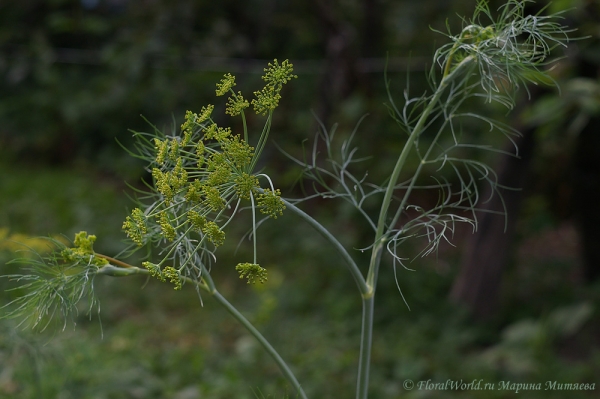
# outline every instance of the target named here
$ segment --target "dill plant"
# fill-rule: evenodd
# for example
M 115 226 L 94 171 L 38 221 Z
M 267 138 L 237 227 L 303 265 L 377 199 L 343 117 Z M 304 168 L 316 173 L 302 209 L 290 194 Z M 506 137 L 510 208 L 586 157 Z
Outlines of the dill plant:
M 272 346 L 250 322 L 219 293 L 210 273 L 218 248 L 226 239 L 226 228 L 244 208 L 252 212 L 253 259 L 234 266 L 240 277 L 250 283 L 265 282 L 268 277 L 267 270 L 260 266 L 256 251 L 257 213 L 274 220 L 284 212 L 292 212 L 315 228 L 337 251 L 355 281 L 362 300 L 362 326 L 356 390 L 357 399 L 367 398 L 375 296 L 379 269 L 386 253 L 395 268 L 405 265 L 402 244 L 418 239 L 426 240 L 420 257 L 435 252 L 442 241 L 449 241 L 457 223 L 467 223 L 476 228 L 481 185 L 488 183 L 499 196 L 496 174 L 488 164 L 469 156 L 474 150 L 503 152 L 485 144 L 470 142 L 461 128 L 473 120 L 482 123 L 489 132 L 502 134 L 509 140 L 519 132 L 466 106 L 467 101 L 495 102 L 509 109 L 515 106 L 514 93 L 530 84 L 553 83 L 544 70 L 553 47 L 566 46 L 568 30 L 559 23 L 559 16 L 525 15 L 525 8 L 529 1 L 510 0 L 494 14 L 485 0 L 478 0 L 473 17 L 463 20 L 463 28 L 459 34 L 443 33 L 450 41 L 437 50 L 428 76 L 431 92 L 411 98 L 408 88 L 404 92 L 404 106 L 398 106 L 386 75 L 389 113 L 407 139 L 389 176 L 383 183 L 367 181 L 367 173 L 355 174 L 358 149 L 352 147 L 352 140 L 359 130 L 359 126 L 339 147 L 334 141 L 334 131 L 329 132 L 322 126 L 312 151 L 304 160 L 292 159 L 314 183 L 315 195 L 299 199 L 284 199 L 269 176 L 255 169 L 268 140 L 273 114 L 279 103 L 283 86 L 295 78 L 290 61 L 269 63 L 263 78 L 265 85 L 249 102 L 235 87 L 235 77 L 227 73 L 216 86 L 216 96 L 228 95 L 225 113 L 242 119 L 243 132 L 236 134 L 228 127 L 218 126 L 212 118 L 214 105 L 205 105 L 197 112 L 187 111 L 180 130 L 167 135 L 155 127 L 152 133 L 133 132 L 138 144 L 132 155 L 145 161 L 153 179 L 145 191 L 137 192 L 139 202 L 123 223 L 123 229 L 131 242 L 131 250 L 146 247 L 157 250 L 159 261 L 146 260 L 139 266 L 125 262 L 126 253 L 111 257 L 93 251 L 94 236 L 81 231 L 70 246 L 58 240 L 49 240 L 55 249 L 47 255 L 17 260 L 29 265 L 24 274 L 7 276 L 22 284 L 17 288 L 27 293 L 5 306 L 7 317 L 22 317 L 24 325 L 43 326 L 58 312 L 67 319 L 82 298 L 88 297 L 91 311 L 96 303 L 93 288 L 94 278 L 99 275 L 119 276 L 148 275 L 170 284 L 176 291 L 188 285 L 213 297 L 254 336 L 272 357 L 299 396 L 306 399 L 304 391 L 289 367 Z M 314 197 L 343 200 L 351 204 L 372 229 L 373 241 L 362 246 L 372 254 L 365 275 L 351 254 L 325 226 L 300 209 L 299 204 Z M 413 203 L 413 192 L 420 189 L 439 190 L 438 203 L 428 209 Z M 266 119 L 258 138 L 250 134 L 245 115 L 249 108 Z M 402 176 L 409 156 L 418 157 L 418 165 L 411 176 Z M 363 206 L 368 199 L 378 199 L 380 203 L 378 215 L 371 215 Z M 324 146 L 326 162 L 321 162 L 318 142 Z M 452 184 L 445 176 L 455 175 Z

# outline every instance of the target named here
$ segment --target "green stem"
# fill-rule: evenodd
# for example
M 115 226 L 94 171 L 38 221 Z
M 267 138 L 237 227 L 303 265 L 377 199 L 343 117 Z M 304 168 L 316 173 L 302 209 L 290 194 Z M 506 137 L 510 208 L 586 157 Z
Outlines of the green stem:
M 114 265 L 120 266 L 122 268 L 132 268 L 136 269 L 138 268 L 127 263 L 111 257 L 102 254 L 96 253 L 95 252 L 95 256 L 105 259 L 110 263 Z
M 250 194 L 252 213 L 252 226 L 253 232 L 252 230 L 253 242 L 253 263 L 257 265 L 257 239 L 256 216 L 256 212 L 253 193 L 251 191 Z
M 272 111 L 269 111 L 269 113 L 258 142 L 255 148 L 254 155 L 249 168 L 250 171 L 254 170 L 255 166 L 258 161 L 267 141 L 270 131 L 272 120 Z
M 203 280 L 207 287 L 210 294 L 237 320 L 247 329 L 271 356 L 278 366 L 288 381 L 296 390 L 302 399 L 308 399 L 297 379 L 286 363 L 272 346 L 265 338 L 240 312 L 219 293 L 208 271 L 203 264 L 200 264 L 202 272 Z
M 385 229 L 388 212 L 398 180 L 408 157 L 417 139 L 422 132 L 428 118 L 448 85 L 462 70 L 465 67 L 474 61 L 474 57 L 470 56 L 461 61 L 453 71 L 443 77 L 436 91 L 427 105 L 410 135 L 400 155 L 392 172 L 383 200 L 377 225 L 377 229 L 373 248 L 373 252 L 381 250 L 385 241 Z M 374 289 L 375 282 L 374 278 L 376 274 L 378 266 L 378 262 L 373 262 L 378 256 L 372 256 L 367 279 L 367 283 L 371 289 Z
M 249 145 L 248 137 L 248 133 L 247 124 L 244 111 L 242 109 L 241 114 L 241 116 L 243 125 L 244 139 L 245 142 Z
M 196 285 L 208 292 L 214 298 L 239 322 L 247 329 L 271 356 L 278 366 L 285 377 L 298 393 L 302 399 L 308 399 L 300 384 L 291 370 L 286 363 L 272 346 L 260 332 L 229 302 L 218 292 L 210 275 L 204 265 L 201 263 L 202 277 L 202 281 L 197 281 L 187 277 L 181 277 L 182 280 Z M 108 260 L 112 263 L 119 265 L 120 267 L 109 265 L 104 266 L 98 270 L 98 274 L 101 274 L 120 277 L 138 274 L 149 275 L 149 271 L 126 263 L 104 255 L 98 254 L 95 255 Z
M 370 351 L 371 353 L 374 307 L 374 296 L 366 298 L 363 297 L 362 306 L 363 306 L 362 313 L 361 339 L 358 374 L 356 395 L 357 399 L 363 398 L 367 398 L 368 394 L 367 390 L 369 385 Z
M 277 352 L 258 330 L 231 304 L 217 291 L 215 290 L 211 295 L 237 320 L 251 333 L 276 362 L 281 371 L 297 392 L 302 399 L 307 399 L 307 397 L 296 378 L 285 362 Z
M 354 278 L 362 297 L 362 307 L 363 305 L 362 317 L 361 338 L 357 387 L 357 398 L 367 398 L 368 381 L 369 379 L 370 356 L 372 343 L 372 338 L 374 307 L 374 300 L 373 291 L 367 284 L 360 270 L 350 255 L 338 240 L 326 229 L 317 221 L 294 205 L 284 200 L 286 207 L 306 221 L 331 243 L 344 259 L 347 267 Z M 379 257 L 382 251 L 375 251 L 374 253 Z
M 345 261 L 345 263 L 354 279 L 362 296 L 368 295 L 369 289 L 360 270 L 352 258 L 342 244 L 324 227 L 317 221 L 309 215 L 291 203 L 285 200 L 283 200 L 287 208 L 303 219 L 319 232 L 323 237 L 329 241 L 342 257 Z
M 386 190 L 380 211 L 370 264 L 366 280 L 369 291 L 367 296 L 363 295 L 363 310 L 361 348 L 359 363 L 359 372 L 357 386 L 357 399 L 364 399 L 368 398 L 369 368 L 372 342 L 373 301 L 382 252 L 387 240 L 385 229 L 389 209 L 398 180 L 408 157 L 417 139 L 422 132 L 431 113 L 435 108 L 443 93 L 451 81 L 468 65 L 475 60 L 471 55 L 463 60 L 450 72 L 449 68 L 445 68 L 443 77 L 436 91 L 423 111 L 411 133 L 394 167 Z M 401 206 L 405 204 L 405 199 Z
M 144 275 L 148 275 L 150 274 L 148 270 L 129 265 L 125 267 L 121 266 L 118 267 L 111 264 L 102 267 L 98 269 L 97 274 L 113 276 L 114 277 L 119 277 L 135 275 L 141 274 Z
M 390 226 L 395 226 L 399 219 L 403 211 L 406 206 L 411 193 L 416 183 L 416 181 L 429 155 L 432 151 L 434 146 L 441 134 L 441 129 L 432 142 L 412 178 L 408 188 L 392 221 Z M 443 78 L 438 89 L 445 89 L 450 81 L 458 76 L 459 71 L 468 66 L 475 59 L 472 57 L 468 57 L 458 64 L 454 70 Z M 450 63 L 453 55 L 451 52 L 447 62 Z
M 361 326 L 361 340 L 357 381 L 356 396 L 357 399 L 366 399 L 368 396 L 368 391 L 370 372 L 370 363 L 372 344 L 372 339 L 375 291 L 373 287 L 367 294 L 362 296 L 362 304 L 363 308 Z M 376 258 L 371 260 L 371 264 L 375 264 L 379 265 L 382 251 L 383 242 L 380 242 L 373 250 L 372 256 Z M 373 280 L 377 280 L 376 274 Z M 375 273 L 379 271 L 377 269 Z

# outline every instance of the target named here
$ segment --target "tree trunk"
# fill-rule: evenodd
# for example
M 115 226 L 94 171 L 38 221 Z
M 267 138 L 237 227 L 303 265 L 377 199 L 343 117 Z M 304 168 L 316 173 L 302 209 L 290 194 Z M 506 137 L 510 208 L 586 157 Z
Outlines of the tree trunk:
M 505 204 L 506 219 L 498 214 L 488 213 L 480 213 L 477 232 L 468 238 L 460 271 L 454 282 L 450 295 L 452 301 L 466 305 L 476 317 L 483 319 L 494 313 L 497 306 L 498 294 L 501 282 L 503 270 L 508 258 L 515 233 L 515 224 L 523 198 L 523 190 L 500 190 Z M 518 189 L 526 187 L 534 148 L 534 128 L 525 130 L 517 142 L 520 158 L 510 157 L 504 157 L 498 169 L 499 184 L 505 186 Z M 493 198 L 483 206 L 489 210 L 502 211 L 503 207 L 500 196 L 496 193 Z

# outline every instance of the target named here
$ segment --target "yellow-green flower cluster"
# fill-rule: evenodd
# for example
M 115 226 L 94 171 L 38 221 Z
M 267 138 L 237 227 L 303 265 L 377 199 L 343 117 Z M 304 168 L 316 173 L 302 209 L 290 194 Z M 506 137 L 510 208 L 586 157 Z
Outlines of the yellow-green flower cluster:
M 78 250 L 80 250 L 86 253 L 93 253 L 93 244 L 97 238 L 95 235 L 88 235 L 88 232 L 82 231 L 75 235 L 74 244 Z
M 197 179 L 188 185 L 187 191 L 184 196 L 185 201 L 191 203 L 197 203 L 201 202 L 202 198 L 203 191 L 204 185 L 200 180 Z
M 222 80 L 218 83 L 217 84 L 216 95 L 218 96 L 222 96 L 224 95 L 236 85 L 235 81 L 235 77 L 233 76 L 229 73 L 227 73 Z
M 172 241 L 176 238 L 176 232 L 175 227 L 173 227 L 172 223 L 166 211 L 162 211 L 159 215 L 159 223 L 161 230 L 162 234 L 167 240 Z
M 274 110 L 278 106 L 281 96 L 271 87 L 267 86 L 260 91 L 254 92 L 256 98 L 252 102 L 255 112 L 259 115 L 266 115 L 270 111 Z
M 202 228 L 202 232 L 206 235 L 207 239 L 216 246 L 219 246 L 223 244 L 225 240 L 225 232 L 223 232 L 215 222 L 211 221 L 207 221 Z
M 276 58 L 273 63 L 269 63 L 267 68 L 264 69 L 265 73 L 262 78 L 266 83 L 265 87 L 260 91 L 254 92 L 256 98 L 252 102 L 255 112 L 260 115 L 264 115 L 273 110 L 278 106 L 280 98 L 280 92 L 284 84 L 285 84 L 298 76 L 293 74 L 293 64 L 286 60 L 279 64 Z
M 235 177 L 235 187 L 236 193 L 238 197 L 246 200 L 250 200 L 250 196 L 259 186 L 259 182 L 257 177 L 247 173 L 243 172 Z
M 177 138 L 172 138 L 171 141 L 169 155 L 169 159 L 174 162 L 178 160 L 179 158 L 179 146 L 180 148 L 179 142 Z
M 244 170 L 250 163 L 254 154 L 254 148 L 250 146 L 242 139 L 238 136 L 235 136 L 230 139 L 227 139 L 222 142 L 223 153 L 229 162 L 231 164 L 239 170 Z
M 197 160 L 196 165 L 199 170 L 204 164 L 205 160 L 205 159 L 204 155 L 206 151 L 206 147 L 202 141 L 199 141 L 196 146 L 196 154 Z
M 170 266 L 168 266 L 163 269 L 162 273 L 165 279 L 169 279 L 169 281 L 175 285 L 174 289 L 179 291 L 182 287 L 182 282 L 180 272 L 176 269 Z
M 154 139 L 154 140 L 156 152 L 156 161 L 159 165 L 163 165 L 167 156 L 169 144 L 170 143 L 166 140 L 161 140 L 157 138 Z
M 226 114 L 233 116 L 239 115 L 243 110 L 249 107 L 248 101 L 244 99 L 241 92 L 237 92 L 239 93 L 233 95 L 228 98 L 227 103 L 226 110 Z
M 197 118 L 196 123 L 199 124 L 204 122 L 205 121 L 209 120 L 213 110 L 214 110 L 214 105 L 203 106 L 200 113 Z
M 209 167 L 206 169 L 211 172 L 206 179 L 205 187 L 214 188 L 231 180 L 232 173 L 232 169 L 226 163 L 222 162 L 215 162 L 211 160 L 209 162 Z M 220 156 L 223 154 L 217 154 Z
M 203 204 L 208 207 L 212 211 L 216 212 L 226 208 L 226 199 L 224 198 L 216 187 L 208 185 L 202 185 L 202 193 L 205 198 Z
M 182 280 L 180 271 L 171 266 L 167 266 L 163 269 L 158 265 L 151 262 L 146 261 L 141 263 L 149 272 L 151 276 L 165 283 L 167 279 L 173 284 L 175 290 L 180 290 L 182 287 Z
M 262 79 L 267 82 L 267 86 L 270 86 L 274 88 L 278 91 L 280 91 L 283 85 L 295 78 L 298 76 L 293 74 L 293 65 L 288 60 L 284 60 L 280 65 L 276 58 L 273 63 L 269 63 L 267 68 L 264 69 L 265 75 L 263 75 Z
M 243 134 L 235 134 L 230 127 L 220 126 L 213 120 L 214 105 L 206 105 L 198 112 L 186 111 L 180 134 L 166 135 L 158 132 L 153 135 L 141 133 L 142 155 L 150 161 L 149 169 L 153 180 L 152 191 L 145 198 L 155 200 L 150 205 L 134 209 L 122 225 L 129 238 L 139 247 L 148 242 L 160 242 L 168 246 L 167 255 L 158 265 L 148 262 L 143 263 L 153 277 L 173 282 L 177 289 L 181 287 L 182 275 L 187 268 L 199 268 L 197 262 L 211 262 L 214 247 L 222 246 L 226 236 L 223 228 L 235 215 L 241 201 L 249 201 L 263 213 L 274 218 L 282 214 L 285 205 L 281 199 L 279 190 L 261 189 L 258 175 L 253 170 L 267 140 L 270 125 L 266 125 L 256 140 L 256 148 L 248 143 L 248 134 L 244 110 L 251 105 L 239 91 L 234 93 L 235 77 L 227 73 L 217 85 L 216 92 L 217 96 L 229 94 L 224 112 L 232 116 L 241 114 L 243 119 Z M 265 69 L 265 86 L 251 103 L 258 113 L 271 112 L 278 104 L 283 85 L 295 77 L 292 73 L 292 66 L 287 60 L 280 64 L 276 60 Z M 249 279 L 263 281 L 267 274 L 259 265 L 247 264 L 245 274 Z M 167 260 L 172 266 L 161 268 Z M 186 275 L 200 275 L 197 271 Z
M 223 232 L 215 222 L 211 221 L 207 221 L 206 217 L 196 211 L 192 210 L 187 213 L 187 218 L 192 228 L 196 232 L 200 232 L 204 234 L 208 240 L 216 246 L 219 246 L 223 244 L 225 240 L 225 232 Z
M 231 128 L 227 127 L 228 128 L 219 127 L 214 123 L 205 130 L 204 139 L 209 140 L 213 139 L 220 143 L 221 142 L 229 137 L 232 133 Z
M 252 104 L 256 113 L 263 116 L 277 107 L 281 98 L 280 92 L 285 84 L 298 76 L 293 74 L 293 65 L 287 59 L 280 64 L 276 58 L 273 63 L 269 63 L 267 68 L 264 69 L 265 74 L 261 78 L 267 83 L 262 90 L 254 92 L 256 98 L 252 100 Z M 235 77 L 230 74 L 226 74 L 222 80 L 217 85 L 216 96 L 222 96 L 231 90 L 232 94 L 227 101 L 226 113 L 233 116 L 240 114 L 249 104 L 243 97 L 240 91 L 236 94 L 232 89 L 236 84 Z
M 152 173 L 153 177 L 155 180 L 155 186 L 159 192 L 163 195 L 166 203 L 170 204 L 177 192 L 188 184 L 188 174 L 183 165 L 183 159 L 179 158 L 175 167 L 170 171 L 166 172 L 166 173 L 157 168 L 153 168 Z
M 214 105 L 203 106 L 199 114 L 194 113 L 191 111 L 186 111 L 184 123 L 180 126 L 183 134 L 182 145 L 185 147 L 189 143 L 194 132 L 194 130 L 197 126 L 210 119 L 211 114 L 214 109 Z
M 240 279 L 247 278 L 249 284 L 255 284 L 258 280 L 261 284 L 267 281 L 267 270 L 259 265 L 252 263 L 239 263 L 235 269 L 239 272 Z
M 151 276 L 156 278 L 162 281 L 166 281 L 164 276 L 163 275 L 160 266 L 151 262 L 145 261 L 146 262 L 142 262 L 142 267 L 143 266 L 148 270 L 149 270 Z
M 169 278 L 169 282 L 176 286 L 173 288 L 176 290 L 180 290 L 183 284 L 181 277 L 181 273 L 176 269 L 172 266 L 167 266 L 161 270 L 160 265 L 150 262 L 142 262 L 142 266 L 149 270 L 151 276 L 165 283 Z
M 75 235 L 74 244 L 74 248 L 66 248 L 62 250 L 61 255 L 66 262 L 83 262 L 87 264 L 98 266 L 98 267 L 103 266 L 109 263 L 106 259 L 96 256 L 93 250 L 93 244 L 97 237 L 94 235 L 89 235 L 84 230 Z
M 281 194 L 279 188 L 274 191 L 269 189 L 265 189 L 263 193 L 259 194 L 257 197 L 257 203 L 260 208 L 261 213 L 265 214 L 275 219 L 283 214 L 283 210 L 286 208 L 284 203 L 280 196 Z
M 197 232 L 201 232 L 205 225 L 207 221 L 206 217 L 197 212 L 197 211 L 192 210 L 188 212 L 187 217 L 192 226 L 193 230 Z
M 146 218 L 141 209 L 135 208 L 132 212 L 131 216 L 127 216 L 122 228 L 126 232 L 127 236 L 139 246 L 142 246 L 143 242 L 143 238 L 147 233 Z

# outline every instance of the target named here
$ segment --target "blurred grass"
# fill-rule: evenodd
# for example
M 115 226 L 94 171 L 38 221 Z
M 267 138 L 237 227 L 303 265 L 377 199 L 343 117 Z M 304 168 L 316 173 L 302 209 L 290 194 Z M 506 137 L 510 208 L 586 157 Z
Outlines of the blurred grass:
M 15 328 L 15 321 L 0 320 L 0 397 L 10 399 L 58 398 L 97 399 L 173 398 L 178 399 L 213 398 L 255 398 L 258 390 L 268 398 L 294 397 L 273 362 L 245 331 L 207 296 L 202 297 L 203 307 L 193 288 L 177 292 L 168 285 L 138 277 L 118 279 L 108 277 L 97 279 L 97 291 L 102 307 L 101 321 L 82 312 L 65 331 L 30 332 Z M 407 310 L 397 290 L 391 268 L 382 269 L 377 304 L 370 398 L 515 398 L 513 391 L 404 391 L 402 384 L 405 379 L 434 381 L 483 379 L 487 382 L 594 382 L 600 372 L 598 309 L 593 305 L 600 303 L 600 285 L 584 288 L 572 277 L 571 258 L 556 258 L 554 263 L 540 262 L 528 255 L 515 258 L 509 284 L 503 289 L 503 307 L 496 317 L 484 324 L 473 323 L 464 312 L 445 301 L 460 254 L 455 250 L 447 250 L 437 259 L 417 260 L 415 272 L 399 270 L 399 282 L 412 310 Z M 245 233 L 244 227 L 234 227 L 213 271 L 220 291 L 256 323 L 296 372 L 310 398 L 353 397 L 358 351 L 360 299 L 354 290 L 354 282 L 317 235 L 289 214 L 259 229 L 260 262 L 269 269 L 269 282 L 264 286 L 252 287 L 239 280 L 231 264 L 248 256 L 245 241 L 235 253 L 238 238 Z M 98 235 L 97 249 L 111 254 L 121 248 L 120 226 L 128 205 L 120 182 L 100 179 L 95 174 L 82 170 L 15 169 L 3 164 L 0 185 L 0 224 L 6 237 L 20 233 L 22 238 L 66 232 L 69 239 L 74 232 L 85 229 Z M 323 215 L 344 242 L 354 242 L 361 233 L 349 225 L 341 225 L 334 215 Z M 13 273 L 15 265 L 5 266 L 5 262 L 15 256 L 11 245 L 0 245 L 0 274 Z M 522 398 L 564 398 L 565 391 L 520 391 Z M 4 292 L 10 282 L 0 279 L 0 298 L 4 304 L 16 293 Z M 569 392 L 569 398 L 594 398 L 598 392 Z
M 0 163 L 0 228 L 7 229 L 11 233 L 23 233 L 34 236 L 44 236 L 62 234 L 71 239 L 76 232 L 85 230 L 105 239 L 98 243 L 104 251 L 114 251 L 121 246 L 120 228 L 130 203 L 124 193 L 125 185 L 91 170 L 90 165 L 82 165 L 69 169 L 29 166 L 19 165 L 16 169 L 7 164 Z

